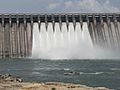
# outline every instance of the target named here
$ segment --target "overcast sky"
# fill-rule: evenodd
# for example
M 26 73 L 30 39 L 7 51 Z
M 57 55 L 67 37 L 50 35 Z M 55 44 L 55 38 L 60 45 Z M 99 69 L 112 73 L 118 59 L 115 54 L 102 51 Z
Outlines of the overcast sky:
M 59 13 L 70 12 L 77 12 L 81 13 L 86 12 L 119 12 L 120 10 L 120 0 L 0 0 L 0 13 L 57 13 L 61 12 Z

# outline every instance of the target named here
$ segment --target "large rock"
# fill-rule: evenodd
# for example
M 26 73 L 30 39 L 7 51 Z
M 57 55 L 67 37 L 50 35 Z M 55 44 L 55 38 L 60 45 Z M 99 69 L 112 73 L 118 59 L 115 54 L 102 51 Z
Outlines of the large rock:
M 22 82 L 24 80 L 21 78 L 17 77 L 13 77 L 13 76 L 9 74 L 4 74 L 6 75 L 0 75 L 0 81 L 5 82 Z

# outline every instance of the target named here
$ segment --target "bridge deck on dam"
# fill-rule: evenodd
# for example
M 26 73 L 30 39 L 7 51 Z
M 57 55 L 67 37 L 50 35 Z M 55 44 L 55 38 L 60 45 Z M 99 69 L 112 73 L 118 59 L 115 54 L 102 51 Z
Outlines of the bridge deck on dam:
M 87 23 L 90 36 L 94 45 L 97 45 L 101 47 L 120 48 L 120 14 L 118 13 L 69 13 L 61 14 L 63 13 L 59 13 L 57 14 L 0 14 L 0 57 L 3 58 L 9 57 L 10 58 L 23 57 L 27 57 L 32 55 L 32 51 L 33 35 L 33 29 L 34 23 L 38 23 L 39 29 L 41 29 L 41 23 L 45 23 L 46 29 L 46 33 L 47 31 L 48 23 L 52 23 L 53 31 L 54 32 L 55 25 L 57 25 L 54 23 L 59 23 L 60 28 L 61 30 L 62 24 L 62 23 L 66 23 L 67 29 L 69 29 L 69 23 L 73 23 L 74 28 L 75 30 L 76 24 L 77 23 L 79 23 L 81 27 L 81 31 L 82 30 L 82 26 L 85 21 Z
M 63 21 L 61 22 L 67 22 L 65 21 L 71 22 L 75 21 L 78 22 L 83 21 L 81 22 L 86 22 L 88 21 L 93 22 L 95 18 L 99 23 L 102 18 L 104 22 L 105 20 L 106 22 L 109 18 L 111 20 L 109 21 L 114 21 L 116 19 L 118 21 L 120 21 L 120 14 L 114 13 L 95 13 L 91 14 L 93 13 L 89 14 L 88 13 L 78 14 L 69 14 L 65 13 L 67 14 L 0 14 L 0 21 L 1 23 L 3 19 L 5 23 L 6 22 L 10 22 L 8 21 L 14 22 L 21 21 L 19 22 L 24 22 L 26 19 L 26 22 L 32 22 L 30 21 L 36 22 L 40 22 L 38 21 L 43 22 L 54 22 L 52 21 L 57 22 Z

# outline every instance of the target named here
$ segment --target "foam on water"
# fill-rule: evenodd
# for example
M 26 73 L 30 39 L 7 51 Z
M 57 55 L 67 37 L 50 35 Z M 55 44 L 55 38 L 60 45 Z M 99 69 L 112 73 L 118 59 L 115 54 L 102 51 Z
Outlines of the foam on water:
M 120 71 L 120 68 L 111 68 L 111 70 L 116 71 Z
M 101 72 L 89 73 L 80 72 L 80 74 L 90 75 L 88 74 L 97 75 L 104 74 L 104 72 Z

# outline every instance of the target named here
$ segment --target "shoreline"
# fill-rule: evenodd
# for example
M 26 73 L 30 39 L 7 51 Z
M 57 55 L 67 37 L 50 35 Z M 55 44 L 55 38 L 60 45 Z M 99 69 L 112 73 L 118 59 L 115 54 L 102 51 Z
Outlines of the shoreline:
M 110 89 L 103 87 L 90 87 L 85 85 L 77 84 L 68 83 L 56 82 L 48 82 L 44 83 L 30 82 L 24 82 L 21 78 L 17 77 L 14 77 L 9 74 L 5 74 L 7 75 L 0 75 L 0 90 L 110 90 Z
M 110 89 L 103 87 L 89 87 L 84 85 L 76 84 L 65 83 L 59 82 L 54 82 L 40 83 L 36 83 L 22 82 L 23 83 L 16 82 L 18 83 L 14 82 L 3 82 L 5 83 L 0 83 L 0 90 L 110 90 Z

